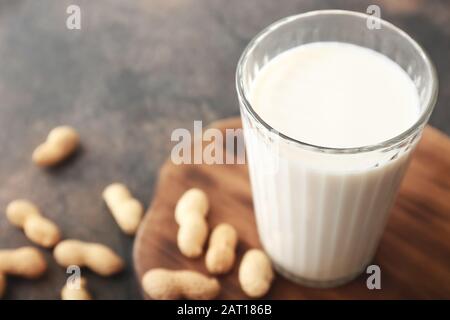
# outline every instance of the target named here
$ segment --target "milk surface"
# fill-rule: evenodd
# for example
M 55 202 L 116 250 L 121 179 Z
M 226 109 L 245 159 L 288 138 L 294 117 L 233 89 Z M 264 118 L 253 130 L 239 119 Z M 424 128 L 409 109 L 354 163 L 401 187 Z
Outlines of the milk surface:
M 333 286 L 345 282 L 361 273 L 372 260 L 394 199 L 410 158 L 410 154 L 417 141 L 388 151 L 377 151 L 352 154 L 331 154 L 315 151 L 282 140 L 277 144 L 262 130 L 247 130 L 255 127 L 254 121 L 244 113 L 243 122 L 246 133 L 246 144 L 258 232 L 262 243 L 277 269 L 292 279 L 315 286 Z M 315 43 L 298 47 L 277 56 L 257 73 L 250 94 L 250 102 L 260 117 L 275 129 L 302 142 L 327 147 L 359 147 L 378 143 L 394 137 L 409 128 L 419 118 L 419 98 L 413 83 L 402 69 L 389 59 L 374 51 L 353 45 L 340 43 Z
M 388 58 L 381 54 L 369 49 L 350 44 L 331 42 L 320 42 L 305 45 L 286 51 L 275 58 L 259 72 L 251 92 L 251 103 L 262 119 L 277 130 L 297 140 L 320 146 L 341 148 L 366 146 L 384 141 L 401 133 L 407 129 L 418 119 L 419 109 L 419 99 L 416 88 L 404 70 Z

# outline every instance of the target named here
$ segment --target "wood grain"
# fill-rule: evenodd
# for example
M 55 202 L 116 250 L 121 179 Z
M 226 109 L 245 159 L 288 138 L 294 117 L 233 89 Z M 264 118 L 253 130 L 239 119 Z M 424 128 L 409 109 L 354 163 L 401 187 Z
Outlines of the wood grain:
M 366 275 L 362 275 L 357 279 L 346 285 L 331 289 L 314 289 L 295 284 L 278 275 L 271 290 L 266 298 L 276 299 L 411 299 L 450 298 L 450 139 L 434 128 L 427 127 L 412 160 L 387 226 L 374 262 L 380 266 L 382 273 L 381 290 L 368 290 L 366 286 Z M 206 191 L 210 199 L 211 207 L 208 218 L 209 223 L 212 227 L 221 222 L 229 222 L 237 228 L 240 238 L 237 263 L 231 273 L 221 278 L 222 288 L 220 299 L 246 299 L 240 288 L 237 279 L 238 263 L 247 249 L 260 246 L 255 224 L 251 194 L 246 165 L 175 165 L 169 159 L 161 169 L 158 183 L 152 205 L 141 226 L 135 241 L 133 254 L 136 274 L 139 279 L 149 268 L 160 267 L 175 269 L 191 269 L 206 273 L 204 257 L 192 260 L 182 257 L 176 245 L 177 226 L 173 216 L 175 204 L 184 191 L 192 187 L 199 187 Z M 223 131 L 227 128 L 240 128 L 240 118 L 231 118 L 211 125 Z

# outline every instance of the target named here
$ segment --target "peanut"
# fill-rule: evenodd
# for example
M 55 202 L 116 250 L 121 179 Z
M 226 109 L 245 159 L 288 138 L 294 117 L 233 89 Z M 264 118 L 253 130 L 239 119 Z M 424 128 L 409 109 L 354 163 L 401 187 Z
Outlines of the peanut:
M 215 227 L 211 234 L 209 242 L 209 247 L 205 258 L 206 266 L 209 272 L 213 274 L 223 274 L 229 272 L 232 268 L 235 260 L 236 254 L 235 252 L 238 240 L 237 232 L 234 227 L 226 223 L 222 223 Z
M 6 276 L 2 273 L 0 273 L 0 297 L 1 299 L 6 289 Z
M 269 291 L 274 275 L 271 263 L 268 257 L 263 251 L 256 249 L 251 249 L 244 254 L 239 270 L 239 281 L 242 289 L 250 298 L 258 298 L 264 296 Z
M 66 283 L 61 292 L 61 299 L 64 300 L 92 300 L 92 299 L 91 295 L 87 289 L 87 280 L 82 277 L 79 279 L 80 283 L 78 288 L 75 284 L 72 284 Z
M 202 254 L 204 245 L 206 241 L 208 233 L 208 226 L 205 218 L 207 214 L 209 207 L 208 199 L 206 195 L 202 190 L 194 188 L 185 192 L 178 202 L 175 209 L 175 219 L 179 226 L 177 237 L 177 243 L 181 253 L 187 257 L 192 258 L 198 257 Z
M 103 198 L 120 228 L 127 234 L 134 235 L 136 232 L 140 223 L 143 213 L 143 208 L 140 202 L 132 197 L 128 189 L 124 184 L 114 183 L 105 188 L 103 194 Z
M 52 247 L 58 243 L 61 237 L 59 228 L 54 223 L 48 219 L 43 217 L 36 206 L 28 200 L 14 200 L 7 206 L 6 213 L 8 220 L 14 225 L 24 230 L 26 236 L 32 241 L 44 247 L 48 248 Z
M 175 219 L 178 224 L 180 224 L 182 219 L 186 217 L 186 212 L 194 211 L 204 217 L 206 217 L 207 213 L 209 209 L 209 203 L 207 195 L 200 189 L 196 188 L 191 188 L 183 194 L 177 203 L 175 210 Z
M 217 279 L 208 277 L 198 272 L 186 270 L 176 271 L 159 268 L 146 271 L 142 279 L 142 285 L 145 291 L 151 298 L 161 300 L 170 300 L 184 298 L 186 299 L 201 300 L 213 299 L 220 293 L 220 285 Z
M 0 250 L 0 274 L 7 275 L 11 275 L 31 279 L 37 278 L 44 274 L 47 269 L 47 264 L 45 259 L 38 249 L 31 247 L 24 247 L 16 249 L 8 249 Z
M 38 146 L 34 151 L 32 157 L 33 162 L 40 166 L 45 167 L 56 165 L 70 156 L 77 148 L 79 144 L 79 135 L 72 127 L 66 126 L 60 126 L 51 130 L 45 142 Z
M 84 242 L 77 240 L 63 240 L 55 248 L 53 253 L 56 261 L 60 266 L 65 267 L 72 265 L 76 265 L 80 267 L 86 267 L 98 274 L 104 276 L 109 276 L 117 273 L 124 269 L 124 264 L 121 258 L 116 253 L 106 246 L 101 244 Z

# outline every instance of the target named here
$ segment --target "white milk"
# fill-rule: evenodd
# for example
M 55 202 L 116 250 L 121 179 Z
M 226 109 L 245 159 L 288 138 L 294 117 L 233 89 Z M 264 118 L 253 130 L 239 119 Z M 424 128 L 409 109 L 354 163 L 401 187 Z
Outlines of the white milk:
M 294 279 L 318 285 L 335 285 L 346 281 L 360 273 L 370 263 L 383 230 L 388 213 L 407 165 L 411 148 L 395 149 L 384 152 L 377 151 L 353 154 L 329 154 L 306 149 L 293 143 L 281 142 L 278 146 L 274 157 L 274 150 L 262 139 L 255 139 L 246 134 L 251 179 L 259 234 L 263 245 L 278 269 Z M 411 127 L 419 116 L 419 99 L 415 86 L 406 73 L 390 59 L 372 50 L 344 43 L 323 42 L 304 45 L 280 54 L 261 69 L 254 80 L 250 94 L 250 102 L 260 117 L 276 130 L 292 138 L 306 143 L 324 147 L 344 148 L 366 146 L 379 143 L 394 137 Z M 251 126 L 244 120 L 245 127 Z

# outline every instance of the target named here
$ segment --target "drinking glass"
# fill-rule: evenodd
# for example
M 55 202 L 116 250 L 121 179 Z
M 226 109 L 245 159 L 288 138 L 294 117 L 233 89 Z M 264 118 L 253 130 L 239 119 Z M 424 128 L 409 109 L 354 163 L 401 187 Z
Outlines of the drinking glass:
M 324 10 L 300 14 L 282 19 L 266 28 L 249 43 L 239 61 L 236 73 L 236 85 L 244 131 L 253 199 L 259 237 L 263 246 L 279 273 L 294 281 L 316 287 L 330 287 L 345 283 L 356 277 L 371 263 L 388 216 L 411 156 L 433 109 L 437 95 L 437 77 L 432 63 L 422 48 L 407 34 L 390 23 L 378 18 L 361 13 L 338 10 Z M 420 114 L 414 124 L 404 132 L 378 144 L 349 148 L 333 148 L 316 145 L 297 140 L 278 131 L 263 120 L 255 110 L 249 97 L 252 84 L 260 69 L 278 55 L 292 48 L 308 43 L 325 41 L 349 43 L 372 49 L 388 57 L 404 69 L 416 86 L 420 102 Z M 321 123 L 316 123 L 319 130 L 328 130 L 321 127 Z

